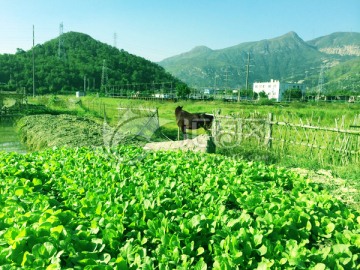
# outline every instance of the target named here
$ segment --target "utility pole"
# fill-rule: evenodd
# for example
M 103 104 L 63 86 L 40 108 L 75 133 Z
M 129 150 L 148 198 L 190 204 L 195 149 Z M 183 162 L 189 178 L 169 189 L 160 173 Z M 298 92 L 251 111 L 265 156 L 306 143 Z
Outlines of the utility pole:
M 240 82 L 239 88 L 237 93 L 238 97 L 237 95 L 237 101 L 240 102 L 241 98 L 241 84 Z M 241 72 L 239 69 L 238 74 L 241 79 Z
M 103 90 L 106 96 L 107 94 L 107 80 L 108 80 L 106 64 L 106 60 L 104 58 L 103 63 L 102 71 L 101 84 L 101 90 Z
M 35 97 L 35 55 L 34 51 L 35 47 L 35 29 L 33 24 L 33 41 L 32 56 L 33 72 L 33 97 Z
M 247 64 L 245 65 L 246 69 L 246 82 L 245 80 L 246 88 L 246 93 L 248 93 L 249 87 L 249 80 L 250 66 L 253 66 L 251 65 L 250 64 L 250 52 L 248 52 L 247 60 Z M 252 97 L 254 98 L 254 91 Z

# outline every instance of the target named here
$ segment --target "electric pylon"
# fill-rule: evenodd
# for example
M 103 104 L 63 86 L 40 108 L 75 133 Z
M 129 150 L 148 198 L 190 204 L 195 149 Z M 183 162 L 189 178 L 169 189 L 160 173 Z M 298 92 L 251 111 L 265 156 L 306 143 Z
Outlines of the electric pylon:
M 246 90 L 248 90 L 249 79 L 250 65 L 250 52 L 248 52 L 248 55 L 246 67 L 246 83 L 245 81 L 246 86 Z
M 317 100 L 319 100 L 322 92 L 323 91 L 324 75 L 323 76 L 324 70 L 324 65 L 321 65 L 321 67 L 319 77 L 317 91 Z
M 63 38 L 62 40 L 63 32 L 63 24 L 61 21 L 59 28 L 59 36 L 58 41 L 59 39 L 58 50 L 58 58 L 60 59 L 64 57 L 63 48 Z

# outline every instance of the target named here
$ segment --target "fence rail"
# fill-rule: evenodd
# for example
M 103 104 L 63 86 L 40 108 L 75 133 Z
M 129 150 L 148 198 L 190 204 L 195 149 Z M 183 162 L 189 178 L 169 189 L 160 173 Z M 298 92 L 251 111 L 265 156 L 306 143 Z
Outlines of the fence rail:
M 337 121 L 335 127 L 321 126 L 319 120 L 316 125 L 304 124 L 300 118 L 297 123 L 286 120 L 277 120 L 273 114 L 270 113 L 266 116 L 257 115 L 245 116 L 225 116 L 215 115 L 212 131 L 212 135 L 217 146 L 226 148 L 230 148 L 245 145 L 256 148 L 260 147 L 264 147 L 269 150 L 284 155 L 292 156 L 301 155 L 311 158 L 318 158 L 321 163 L 339 163 L 344 164 L 358 162 L 360 161 L 360 130 L 349 129 L 358 125 L 360 115 L 356 116 L 352 124 L 345 126 L 344 116 L 340 125 Z

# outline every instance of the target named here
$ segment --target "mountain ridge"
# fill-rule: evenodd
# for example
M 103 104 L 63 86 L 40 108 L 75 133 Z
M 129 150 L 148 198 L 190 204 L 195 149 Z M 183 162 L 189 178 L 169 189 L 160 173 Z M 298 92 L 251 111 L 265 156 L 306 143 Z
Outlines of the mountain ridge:
M 266 81 L 273 79 L 292 81 L 306 81 L 307 84 L 315 86 L 322 65 L 330 68 L 344 62 L 352 59 L 358 55 L 354 54 L 345 54 L 344 52 L 356 44 L 358 40 L 360 45 L 360 33 L 351 33 L 354 38 L 349 38 L 349 33 L 345 32 L 338 34 L 334 33 L 328 36 L 324 36 L 310 41 L 304 41 L 295 31 L 291 31 L 283 35 L 269 39 L 241 43 L 233 46 L 215 50 L 209 50 L 205 53 L 200 53 L 192 54 L 193 50 L 182 54 L 165 59 L 158 63 L 166 69 L 170 73 L 192 86 L 203 87 L 238 88 L 245 87 L 246 69 L 248 65 L 250 70 L 248 77 L 251 83 L 257 81 Z M 342 51 L 331 46 L 331 40 L 336 39 L 335 45 L 342 48 Z M 251 57 L 248 63 L 248 53 Z M 332 51 L 328 48 L 333 48 Z
M 329 35 L 316 38 L 312 40 L 308 41 L 308 43 L 316 47 L 318 50 L 328 54 L 336 54 L 344 56 L 347 55 L 360 56 L 360 33 L 352 32 L 336 32 Z M 347 42 L 344 44 L 344 40 Z M 351 36 L 351 39 L 348 37 Z

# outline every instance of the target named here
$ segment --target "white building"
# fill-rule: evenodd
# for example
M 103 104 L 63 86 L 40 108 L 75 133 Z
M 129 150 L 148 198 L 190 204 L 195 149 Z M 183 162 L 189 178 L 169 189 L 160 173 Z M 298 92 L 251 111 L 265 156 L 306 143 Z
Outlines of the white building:
M 274 99 L 277 101 L 282 101 L 286 99 L 284 95 L 285 91 L 290 89 L 300 90 L 303 96 L 305 93 L 306 88 L 305 84 L 301 83 L 284 83 L 277 80 L 270 79 L 272 80 L 269 82 L 258 82 L 253 84 L 253 90 L 254 92 L 259 94 L 259 93 L 263 92 L 267 95 L 269 99 Z

